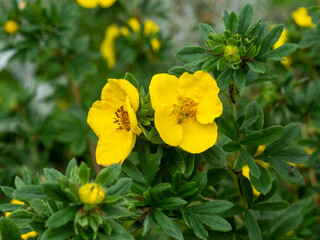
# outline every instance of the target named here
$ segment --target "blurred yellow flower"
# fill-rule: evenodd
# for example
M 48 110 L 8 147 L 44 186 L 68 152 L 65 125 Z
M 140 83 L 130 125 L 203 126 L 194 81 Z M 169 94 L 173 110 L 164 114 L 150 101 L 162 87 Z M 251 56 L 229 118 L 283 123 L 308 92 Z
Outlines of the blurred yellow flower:
M 277 42 L 273 45 L 273 49 L 275 49 L 283 45 L 288 42 L 288 33 L 286 29 L 283 29 L 283 31 L 280 37 Z M 281 62 L 288 70 L 291 66 L 292 60 L 290 57 L 284 57 L 285 60 L 281 61 Z
M 217 126 L 214 120 L 222 114 L 223 108 L 222 104 L 218 96 L 219 89 L 215 81 L 209 73 L 202 71 L 198 71 L 193 74 L 185 73 L 178 78 L 172 75 L 166 74 L 157 74 L 152 78 L 149 89 L 152 106 L 155 111 L 155 125 L 163 141 L 172 146 L 179 146 L 186 151 L 192 153 L 200 153 L 215 145 L 217 138 Z
M 308 15 L 308 11 L 307 8 L 303 7 L 301 7 L 299 8 L 293 12 L 292 13 L 292 17 L 296 23 L 298 25 L 302 27 L 310 27 L 315 28 L 315 24 L 312 23 L 312 18 Z
M 132 29 L 133 31 L 137 33 L 140 32 L 140 21 L 139 23 L 138 19 L 134 18 L 132 18 L 128 20 L 128 24 Z
M 117 0 L 76 0 L 81 7 L 88 8 L 94 8 L 98 6 L 99 5 L 104 8 L 107 8 L 112 6 L 116 1 Z
M 129 81 L 122 79 L 109 79 L 108 82 L 103 89 L 101 95 L 101 101 L 96 101 L 92 106 L 88 114 L 87 122 L 99 138 L 98 144 L 96 150 L 96 160 L 98 164 L 105 166 L 117 163 L 122 163 L 128 156 L 135 145 L 136 135 L 140 135 L 141 129 L 139 128 L 135 112 L 138 110 L 139 104 L 139 94 L 137 90 Z
M 29 232 L 25 234 L 21 235 L 21 238 L 24 240 L 26 240 L 30 238 L 38 236 L 36 235 L 38 234 L 34 231 L 30 231 L 32 232 Z
M 115 40 L 119 35 L 119 29 L 115 24 L 111 24 L 106 30 L 106 35 L 104 39 L 101 44 L 100 49 L 102 55 L 105 60 L 107 61 L 108 67 L 110 69 L 114 67 L 116 61 L 115 48 L 114 42 Z
M 24 205 L 24 202 L 14 199 L 13 199 L 9 202 L 12 204 Z M 5 217 L 8 217 L 11 213 L 12 212 L 5 212 Z
M 78 195 L 80 200 L 83 204 L 92 205 L 97 205 L 101 203 L 105 198 L 105 193 L 102 187 L 99 185 L 95 183 L 88 183 L 79 188 Z
M 18 23 L 17 22 L 12 20 L 9 20 L 5 23 L 4 28 L 7 33 L 14 35 L 12 34 L 14 34 L 18 31 L 19 27 Z
M 157 33 L 158 31 L 159 33 L 159 27 L 156 23 L 151 20 L 147 19 L 146 21 L 145 19 L 144 26 L 144 35 L 148 36 L 149 35 L 153 35 Z
M 156 52 L 158 52 L 161 46 L 161 42 L 156 38 L 152 38 L 150 41 L 151 46 L 153 51 Z

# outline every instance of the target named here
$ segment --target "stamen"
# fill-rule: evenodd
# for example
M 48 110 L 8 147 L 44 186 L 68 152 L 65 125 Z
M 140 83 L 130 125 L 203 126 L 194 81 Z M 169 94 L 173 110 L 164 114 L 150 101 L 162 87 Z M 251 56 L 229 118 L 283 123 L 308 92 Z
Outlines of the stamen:
M 119 130 L 126 129 L 124 130 L 130 131 L 130 122 L 128 113 L 122 104 L 121 107 L 117 109 L 115 113 L 116 117 L 114 119 L 113 123 L 117 124 L 118 126 L 117 130 Z
M 177 121 L 179 125 L 186 121 L 186 119 L 191 118 L 196 116 L 197 110 L 196 106 L 199 104 L 197 103 L 193 100 L 190 98 L 186 97 L 184 98 L 180 98 L 179 101 L 179 105 L 175 104 L 173 105 L 174 109 L 172 112 L 173 114 L 177 115 Z

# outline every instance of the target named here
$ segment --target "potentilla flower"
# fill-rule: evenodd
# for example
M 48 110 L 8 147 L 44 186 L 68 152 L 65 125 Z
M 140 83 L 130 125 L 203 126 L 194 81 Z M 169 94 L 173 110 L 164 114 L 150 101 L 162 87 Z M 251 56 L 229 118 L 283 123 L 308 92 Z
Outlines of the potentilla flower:
M 166 74 L 158 74 L 153 77 L 150 84 L 149 90 L 152 106 L 155 111 L 155 125 L 163 141 L 172 146 L 178 146 L 190 153 L 200 153 L 215 145 L 217 138 L 217 126 L 214 120 L 222 114 L 223 108 L 222 104 L 218 96 L 219 89 L 215 81 L 209 73 L 202 71 L 198 71 L 193 74 L 185 73 L 178 78 L 172 75 Z
M 116 1 L 117 0 L 76 0 L 81 7 L 88 8 L 94 8 L 98 6 L 99 5 L 104 8 L 107 8 L 112 6 Z
M 308 15 L 308 11 L 307 8 L 303 7 L 299 8 L 296 11 L 292 12 L 292 16 L 297 25 L 301 26 L 302 27 L 310 27 L 315 28 L 315 24 L 312 23 L 312 18 Z
M 79 189 L 78 194 L 80 200 L 83 204 L 92 205 L 97 205 L 101 203 L 105 198 L 105 193 L 102 187 L 99 185 L 95 183 L 88 183 L 84 185 Z
M 5 24 L 4 27 L 5 31 L 10 34 L 12 35 L 16 33 L 18 31 L 19 27 L 18 23 L 17 22 L 12 20 L 8 20 Z
M 128 156 L 135 145 L 136 135 L 140 135 L 141 130 L 138 126 L 136 115 L 139 105 L 139 94 L 137 90 L 129 81 L 122 79 L 109 79 L 102 91 L 101 97 L 101 101 L 96 101 L 92 106 L 88 114 L 87 122 L 99 138 L 98 144 L 96 150 L 96 160 L 98 164 L 105 166 L 118 163 L 122 163 Z
M 277 42 L 273 45 L 273 49 L 276 49 L 281 46 L 287 43 L 288 41 L 288 33 L 286 29 L 284 28 L 282 33 L 280 37 Z M 290 57 L 284 57 L 285 60 L 281 61 L 281 62 L 288 70 L 291 66 L 292 60 Z
M 101 44 L 100 49 L 102 56 L 107 62 L 107 64 L 109 69 L 113 68 L 116 62 L 115 44 L 114 43 L 116 38 L 119 36 L 120 32 L 118 27 L 114 24 L 111 24 L 106 30 L 105 37 Z

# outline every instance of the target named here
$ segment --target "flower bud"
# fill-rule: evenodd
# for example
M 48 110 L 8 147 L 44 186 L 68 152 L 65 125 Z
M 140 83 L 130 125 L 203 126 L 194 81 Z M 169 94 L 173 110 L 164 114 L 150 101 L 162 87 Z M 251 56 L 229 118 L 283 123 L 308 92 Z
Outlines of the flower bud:
M 234 45 L 229 45 L 225 47 L 224 53 L 224 57 L 226 60 L 227 61 L 231 63 L 235 62 L 240 59 L 240 53 L 239 53 L 240 51 L 238 47 Z
M 105 193 L 102 187 L 99 185 L 95 183 L 87 183 L 79 189 L 78 194 L 80 200 L 83 204 L 92 205 L 97 205 L 101 203 L 105 198 Z
M 19 27 L 18 23 L 16 21 L 10 20 L 6 22 L 4 26 L 5 31 L 10 34 L 14 34 L 18 31 Z

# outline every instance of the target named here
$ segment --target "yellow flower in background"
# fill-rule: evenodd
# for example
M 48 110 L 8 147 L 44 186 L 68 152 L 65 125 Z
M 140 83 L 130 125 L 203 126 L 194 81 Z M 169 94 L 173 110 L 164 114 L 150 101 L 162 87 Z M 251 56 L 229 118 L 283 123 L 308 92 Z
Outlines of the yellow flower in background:
M 315 28 L 315 24 L 312 23 L 312 19 L 311 16 L 308 15 L 308 11 L 307 8 L 303 7 L 301 7 L 299 8 L 293 12 L 292 13 L 292 17 L 296 23 L 298 25 L 302 27 L 308 27 Z
M 140 21 L 139 23 L 138 19 L 134 18 L 132 18 L 128 20 L 128 24 L 132 29 L 133 31 L 137 33 L 140 32 Z
M 105 198 L 105 193 L 102 187 L 99 185 L 95 183 L 88 183 L 79 188 L 78 195 L 80 200 L 83 204 L 92 205 L 97 205 L 101 203 Z
M 100 48 L 101 53 L 103 57 L 107 62 L 108 66 L 109 69 L 113 68 L 116 62 L 116 58 L 115 47 L 114 43 L 115 39 L 119 36 L 120 32 L 118 27 L 114 24 L 111 24 L 106 30 L 106 36 L 104 40 L 102 42 Z
M 144 34 L 145 36 L 152 35 L 157 34 L 155 33 L 159 32 L 159 27 L 154 21 L 147 19 L 146 21 L 145 19 L 144 26 Z
M 161 42 L 156 38 L 152 38 L 150 41 L 151 46 L 153 51 L 156 52 L 158 52 L 161 46 Z
M 254 157 L 256 157 L 262 154 L 266 148 L 266 145 L 259 145 L 257 151 L 256 149 L 256 154 L 255 152 Z
M 178 78 L 172 75 L 166 74 L 157 74 L 152 78 L 149 89 L 152 106 L 155 111 L 155 125 L 163 141 L 172 146 L 178 146 L 190 153 L 200 153 L 215 145 L 217 138 L 217 126 L 214 120 L 222 114 L 223 108 L 222 104 L 218 96 L 219 89 L 215 81 L 209 73 L 202 71 L 198 71 L 193 74 L 185 73 Z
M 137 90 L 129 81 L 122 79 L 109 79 L 108 82 L 103 89 L 101 95 L 101 101 L 96 101 L 92 106 L 88 114 L 87 122 L 99 138 L 98 144 L 96 150 L 96 160 L 98 164 L 105 166 L 118 163 L 122 163 L 128 156 L 135 145 L 136 135 L 140 135 L 141 130 L 138 126 L 136 115 L 139 105 L 139 94 Z
M 14 199 L 13 199 L 9 202 L 12 204 L 24 205 L 24 202 Z M 8 217 L 11 213 L 12 212 L 5 212 L 5 217 Z
M 250 181 L 249 169 L 248 165 L 244 165 L 242 168 L 242 175 L 249 179 Z M 251 184 L 253 191 L 254 195 L 258 196 L 259 194 L 260 196 L 260 192 L 257 191 L 252 184 Z
M 32 231 L 25 234 L 22 234 L 21 237 L 23 240 L 26 240 L 30 238 L 38 236 L 36 235 L 38 234 L 34 231 Z
M 288 41 L 288 33 L 286 29 L 283 29 L 283 31 L 280 37 L 277 42 L 273 45 L 273 49 L 276 49 L 281 46 L 287 43 Z M 291 66 L 292 60 L 290 57 L 284 57 L 285 60 L 281 61 L 281 62 L 288 70 Z
M 107 8 L 112 6 L 116 1 L 117 0 L 76 0 L 81 7 L 88 8 L 94 8 L 98 6 L 99 5 L 104 8 Z
M 18 31 L 19 27 L 18 23 L 17 22 L 12 20 L 8 20 L 5 24 L 4 27 L 5 31 L 10 34 L 12 35 L 16 33 Z

